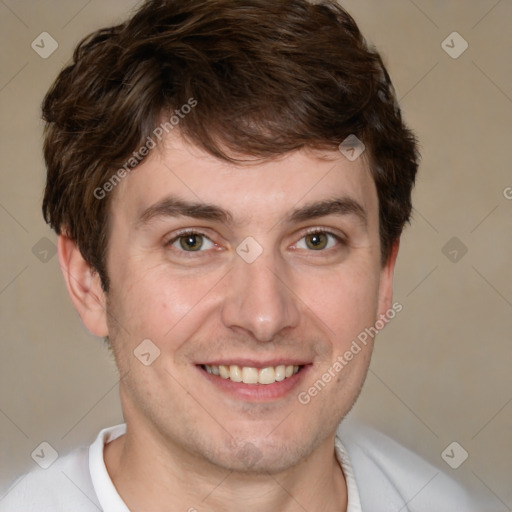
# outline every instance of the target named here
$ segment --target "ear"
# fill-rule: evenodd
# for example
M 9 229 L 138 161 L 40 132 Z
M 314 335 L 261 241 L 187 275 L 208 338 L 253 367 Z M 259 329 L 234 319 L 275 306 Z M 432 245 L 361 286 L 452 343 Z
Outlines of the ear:
M 379 289 L 379 301 L 378 316 L 384 313 L 391 308 L 392 304 L 394 270 L 399 248 L 400 239 L 396 239 L 392 245 L 388 260 L 381 270 Z
M 91 333 L 99 337 L 104 337 L 108 336 L 106 305 L 106 297 L 101 285 L 101 281 L 97 272 L 92 269 L 83 257 L 75 242 L 64 234 L 58 236 L 58 258 L 70 298 L 83 323 Z

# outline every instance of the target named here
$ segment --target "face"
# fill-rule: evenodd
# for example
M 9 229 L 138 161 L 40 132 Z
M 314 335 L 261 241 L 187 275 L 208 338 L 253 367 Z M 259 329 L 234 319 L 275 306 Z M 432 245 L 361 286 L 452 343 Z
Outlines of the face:
M 229 470 L 279 471 L 297 464 L 334 435 L 337 426 L 357 398 L 370 362 L 370 342 L 337 372 L 335 361 L 349 349 L 354 339 L 389 308 L 393 260 L 383 268 L 380 258 L 377 192 L 363 157 L 351 162 L 340 153 L 295 152 L 270 162 L 239 166 L 220 161 L 175 137 L 159 148 L 119 184 L 112 199 L 107 270 L 112 284 L 107 297 L 109 334 L 121 375 L 121 395 L 126 422 L 141 435 L 157 437 L 174 453 L 179 452 Z M 327 371 L 332 377 L 313 393 L 307 392 Z

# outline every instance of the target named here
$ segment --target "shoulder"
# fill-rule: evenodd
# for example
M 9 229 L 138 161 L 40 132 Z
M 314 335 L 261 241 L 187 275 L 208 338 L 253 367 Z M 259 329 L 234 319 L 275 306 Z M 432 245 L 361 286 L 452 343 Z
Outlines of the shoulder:
M 83 447 L 59 458 L 47 469 L 38 468 L 18 478 L 0 499 L 0 512 L 56 512 L 72 510 L 76 512 L 98 511 L 99 507 L 90 476 L 89 465 L 88 447 Z
M 474 512 L 470 497 L 460 484 L 441 470 L 379 431 L 356 422 L 342 422 L 337 433 L 349 455 L 360 496 L 362 509 L 383 512 L 400 510 L 404 512 L 411 510 L 418 512 Z

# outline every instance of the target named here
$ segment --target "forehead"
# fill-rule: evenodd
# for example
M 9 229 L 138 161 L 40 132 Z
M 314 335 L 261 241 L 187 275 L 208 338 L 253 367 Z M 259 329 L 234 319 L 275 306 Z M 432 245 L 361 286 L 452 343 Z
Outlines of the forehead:
M 299 206 L 328 199 L 344 199 L 359 204 L 367 216 L 372 217 L 377 211 L 377 196 L 375 186 L 366 160 L 363 156 L 351 162 L 339 151 L 320 152 L 309 150 L 302 150 L 282 155 L 276 159 L 239 165 L 218 159 L 178 137 L 172 137 L 156 148 L 117 186 L 112 199 L 111 212 L 114 216 L 121 215 L 135 222 L 143 217 L 147 209 L 171 196 L 192 204 L 216 205 L 228 213 L 231 221 L 238 224 L 248 223 L 256 219 L 283 217 Z

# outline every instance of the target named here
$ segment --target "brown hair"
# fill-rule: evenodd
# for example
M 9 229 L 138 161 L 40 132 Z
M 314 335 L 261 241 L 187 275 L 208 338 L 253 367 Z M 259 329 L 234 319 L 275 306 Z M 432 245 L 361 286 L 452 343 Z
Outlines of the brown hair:
M 72 63 L 63 69 L 43 101 L 43 117 L 46 122 L 44 152 L 48 174 L 43 204 L 44 218 L 59 233 L 63 230 L 76 242 L 85 260 L 99 273 L 105 291 L 110 287 L 104 261 L 108 242 L 108 210 L 111 194 L 100 200 L 96 191 L 120 169 L 135 167 L 140 160 L 133 158 L 134 152 L 145 145 L 164 114 L 169 115 L 192 100 L 198 105 L 179 118 L 179 132 L 185 139 L 221 159 L 241 163 L 249 157 L 268 159 L 302 148 L 334 149 L 351 133 L 364 142 L 378 194 L 382 261 L 386 263 L 393 242 L 398 238 L 411 213 L 411 194 L 419 159 L 415 138 L 403 123 L 390 78 L 378 53 L 365 42 L 353 18 L 333 0 L 312 3 L 304 0 L 147 0 L 126 23 L 96 31 L 84 39 L 75 49 Z

